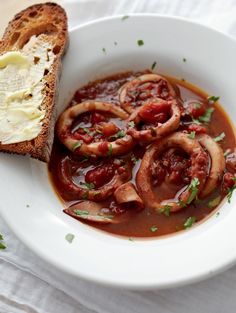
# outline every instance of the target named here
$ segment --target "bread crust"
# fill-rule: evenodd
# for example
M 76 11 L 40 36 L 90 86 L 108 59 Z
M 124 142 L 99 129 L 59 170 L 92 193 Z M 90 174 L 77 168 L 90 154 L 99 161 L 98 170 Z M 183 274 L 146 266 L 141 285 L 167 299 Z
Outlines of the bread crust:
M 18 13 L 9 23 L 0 42 L 0 55 L 8 51 L 16 50 L 20 50 L 33 35 L 41 35 L 42 39 L 52 44 L 52 50 L 55 55 L 55 57 L 48 73 L 44 77 L 45 84 L 42 92 L 44 96 L 43 101 L 40 107 L 45 110 L 45 116 L 43 120 L 42 128 L 38 136 L 34 139 L 29 141 L 25 141 L 13 144 L 0 144 L 0 151 L 4 152 L 20 154 L 24 155 L 28 154 L 32 157 L 45 162 L 49 162 L 54 136 L 54 128 L 56 120 L 56 109 L 55 105 L 58 91 L 58 85 L 61 68 L 61 60 L 68 46 L 68 36 L 67 17 L 63 8 L 57 4 L 48 2 L 46 3 L 33 5 Z

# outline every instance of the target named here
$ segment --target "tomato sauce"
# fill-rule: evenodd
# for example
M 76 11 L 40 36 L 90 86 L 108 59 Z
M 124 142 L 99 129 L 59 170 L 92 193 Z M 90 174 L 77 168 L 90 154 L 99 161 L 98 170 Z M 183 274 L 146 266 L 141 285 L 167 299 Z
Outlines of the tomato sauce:
M 68 158 L 68 172 L 75 184 L 81 184 L 94 185 L 98 187 L 108 183 L 113 179 L 115 172 L 130 171 L 133 184 L 143 156 L 148 146 L 147 144 L 137 143 L 131 151 L 122 156 L 107 159 L 91 158 L 75 155 L 59 142 L 56 136 L 55 137 L 52 154 L 48 169 L 51 182 L 57 194 L 66 208 L 81 200 L 76 199 L 65 187 L 60 179 L 59 168 L 63 159 Z M 189 217 L 194 217 L 195 222 L 199 222 L 211 214 L 216 208 L 209 205 L 210 201 L 220 195 L 222 200 L 221 187 L 220 183 L 211 194 L 202 200 L 196 200 L 176 213 L 164 212 L 160 213 L 146 207 L 142 209 L 131 205 L 127 207 L 116 204 L 113 196 L 99 202 L 110 212 L 121 213 L 126 210 L 130 211 L 130 218 L 116 224 L 109 224 L 96 223 L 80 220 L 92 226 L 113 234 L 131 237 L 155 237 L 173 233 L 184 229 Z M 152 163 L 153 179 L 153 188 L 162 195 L 163 199 L 169 199 L 174 198 L 177 192 L 186 185 L 190 183 L 188 170 L 190 166 L 189 157 L 181 150 L 174 153 L 164 152 L 159 160 Z M 127 72 L 96 81 L 78 89 L 70 102 L 69 106 L 88 100 L 104 101 L 119 105 L 118 89 L 127 82 L 144 73 L 137 73 Z M 197 134 L 207 133 L 214 138 L 224 132 L 225 136 L 219 143 L 224 152 L 233 153 L 236 143 L 233 128 L 226 114 L 218 104 L 212 103 L 211 107 L 215 109 L 209 124 L 199 124 L 188 121 L 188 116 L 182 115 L 178 131 L 187 129 L 189 133 L 193 132 Z M 175 87 L 179 94 L 185 111 L 197 120 L 205 111 L 205 104 L 208 95 L 196 87 L 184 81 L 168 77 L 168 81 Z M 88 142 L 99 140 L 104 136 L 98 133 L 93 136 L 89 136 L 84 128 L 93 127 L 102 122 L 109 116 L 101 112 L 90 114 L 85 113 L 78 118 L 73 125 L 72 130 L 75 136 Z M 141 112 L 143 119 L 152 125 L 165 122 L 169 117 L 169 107 L 165 108 L 160 112 L 151 106 L 146 112 Z M 233 186 L 229 175 L 233 176 L 236 169 L 236 157 L 232 156 L 233 160 L 226 167 L 232 170 L 225 176 L 226 184 L 226 189 Z M 139 96 L 138 100 L 148 98 L 154 87 L 150 84 Z M 116 126 L 107 127 L 107 137 L 112 136 L 117 132 Z M 123 122 L 115 118 L 111 123 L 120 128 Z M 162 183 L 168 173 L 168 189 Z M 166 95 L 165 85 L 160 85 L 161 92 Z M 128 96 L 133 100 L 135 91 L 131 90 Z M 228 184 L 226 179 L 230 180 Z

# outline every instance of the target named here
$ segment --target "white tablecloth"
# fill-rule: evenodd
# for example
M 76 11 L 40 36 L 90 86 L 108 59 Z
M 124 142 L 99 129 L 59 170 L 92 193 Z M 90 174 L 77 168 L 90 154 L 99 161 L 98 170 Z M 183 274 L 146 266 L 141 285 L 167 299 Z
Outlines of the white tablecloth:
M 0 313 L 18 313 L 27 312 L 34 313 L 38 312 L 51 313 L 71 313 L 75 312 L 88 313 L 106 312 L 111 313 L 168 313 L 172 312 L 179 313 L 219 313 L 223 312 L 227 313 L 236 312 L 236 267 L 229 270 L 215 277 L 200 283 L 170 290 L 137 292 L 107 288 L 83 281 L 62 273 L 56 270 L 40 259 L 30 251 L 15 237 L 0 217 L 0 231 L 4 236 L 7 246 L 6 250 L 0 250 Z M 70 28 L 95 18 L 117 14 L 126 14 L 132 12 L 147 12 L 182 16 L 197 20 L 222 30 L 236 36 L 236 0 L 230 0 L 107 0 L 75 0 L 73 1 L 57 1 L 64 5 L 68 13 Z M 1 4 L 4 0 L 0 0 L 0 10 Z

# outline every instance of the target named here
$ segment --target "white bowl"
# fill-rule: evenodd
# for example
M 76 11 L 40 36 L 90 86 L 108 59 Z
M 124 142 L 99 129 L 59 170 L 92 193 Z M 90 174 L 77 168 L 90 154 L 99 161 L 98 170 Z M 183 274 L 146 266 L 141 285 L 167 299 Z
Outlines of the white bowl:
M 48 179 L 46 164 L 24 157 L 0 154 L 0 166 L 1 214 L 12 229 L 22 241 L 41 257 L 55 266 L 76 276 L 107 285 L 133 288 L 135 289 L 171 287 L 196 281 L 210 276 L 224 269 L 234 263 L 236 259 L 235 239 L 236 235 L 236 222 L 235 197 L 233 197 L 230 206 L 227 202 L 222 206 L 218 217 L 214 214 L 204 222 L 187 231 L 159 239 L 130 241 L 126 238 L 122 238 L 97 230 L 62 213 L 63 206 L 56 196 Z M 86 24 L 70 32 L 70 47 L 64 60 L 63 71 L 61 79 L 59 99 L 59 110 L 63 109 L 77 88 L 91 80 L 113 73 L 130 70 L 142 70 L 150 67 L 156 60 L 158 72 L 172 76 L 186 79 L 211 94 L 220 96 L 222 103 L 232 119 L 236 118 L 235 103 L 235 94 L 236 44 L 233 39 L 221 33 L 198 24 L 178 18 L 149 15 L 134 15 L 124 20 L 120 17 L 107 18 Z M 66 233 L 73 233 L 76 237 L 70 245 L 65 239 Z M 136 44 L 141 38 L 144 42 L 143 47 Z

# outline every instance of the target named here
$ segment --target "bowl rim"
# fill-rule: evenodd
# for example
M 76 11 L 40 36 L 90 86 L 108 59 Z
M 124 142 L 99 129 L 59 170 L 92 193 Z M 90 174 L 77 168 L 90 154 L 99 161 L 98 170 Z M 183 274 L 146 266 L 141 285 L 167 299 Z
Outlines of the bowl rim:
M 201 275 L 196 275 L 193 270 L 192 275 L 187 277 L 184 280 L 182 277 L 178 280 L 165 283 L 159 283 L 157 282 L 153 283 L 139 282 L 139 284 L 132 282 L 123 282 L 121 283 L 114 280 L 112 281 L 106 278 L 102 279 L 94 278 L 83 273 L 78 274 L 78 272 L 75 272 L 69 268 L 64 264 L 54 262 L 52 258 L 47 256 L 47 255 L 42 249 L 38 249 L 37 245 L 33 245 L 31 240 L 15 229 L 10 221 L 2 215 L 3 218 L 14 234 L 31 250 L 44 261 L 48 262 L 51 266 L 63 272 L 74 276 L 74 277 L 100 285 L 108 287 L 123 288 L 135 290 L 165 289 L 180 286 L 192 283 L 198 282 L 204 279 L 209 278 L 233 266 L 236 262 L 236 255 L 234 258 L 226 260 L 219 265 L 213 265 L 211 271 L 202 270 Z M 236 43 L 236 39 L 232 36 L 223 32 L 208 26 L 197 21 L 193 21 L 186 18 L 172 15 L 166 15 L 151 13 L 134 13 L 130 14 L 126 14 L 130 17 L 152 17 L 162 19 L 167 19 L 176 20 L 191 24 L 197 25 L 208 30 L 216 32 L 222 36 L 226 37 Z M 87 27 L 111 20 L 121 19 L 124 15 L 120 15 L 109 16 L 96 19 L 71 28 L 68 33 L 70 34 Z

